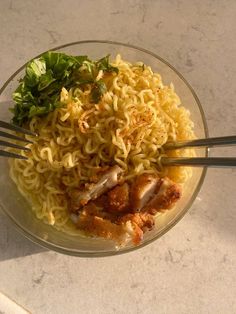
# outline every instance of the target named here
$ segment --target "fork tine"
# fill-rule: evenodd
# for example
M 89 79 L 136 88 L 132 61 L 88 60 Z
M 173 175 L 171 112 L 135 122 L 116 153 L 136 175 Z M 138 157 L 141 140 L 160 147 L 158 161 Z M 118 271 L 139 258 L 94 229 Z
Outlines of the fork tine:
M 0 120 L 0 127 L 11 130 L 22 133 L 23 134 L 31 135 L 33 136 L 37 136 L 37 134 L 31 131 L 20 127 Z
M 15 158 L 25 160 L 27 160 L 27 157 L 20 155 L 14 153 L 1 150 L 0 151 L 0 156 L 11 158 Z
M 20 137 L 15 135 L 11 134 L 1 131 L 0 132 L 0 136 L 3 137 L 4 137 L 16 140 L 22 141 L 28 143 L 33 143 L 33 142 L 27 139 L 23 138 Z
M 10 147 L 19 149 L 21 150 L 30 151 L 30 148 L 22 146 L 12 143 L 0 140 L 0 146 Z

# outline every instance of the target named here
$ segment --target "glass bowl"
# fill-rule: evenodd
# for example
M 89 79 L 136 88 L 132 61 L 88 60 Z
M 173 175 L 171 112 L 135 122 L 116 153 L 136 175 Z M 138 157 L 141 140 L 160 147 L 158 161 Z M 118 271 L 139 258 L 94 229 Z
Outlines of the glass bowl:
M 156 226 L 153 230 L 145 234 L 143 241 L 140 245 L 136 246 L 130 244 L 118 250 L 115 247 L 114 243 L 104 239 L 79 236 L 72 236 L 58 231 L 51 226 L 45 224 L 36 218 L 28 203 L 20 194 L 9 176 L 9 169 L 7 159 L 0 158 L 0 206 L 5 213 L 16 227 L 28 238 L 34 242 L 48 249 L 71 255 L 89 257 L 116 255 L 138 249 L 159 238 L 169 230 L 181 219 L 191 206 L 197 195 L 203 182 L 206 172 L 205 168 L 193 168 L 193 174 L 184 189 L 182 198 L 178 201 L 176 206 L 158 219 Z M 146 50 L 129 45 L 115 42 L 103 41 L 89 41 L 72 42 L 51 50 L 63 52 L 74 55 L 87 55 L 93 59 L 98 59 L 110 53 L 112 59 L 118 52 L 122 55 L 124 59 L 132 62 L 141 61 L 151 66 L 154 71 L 160 73 L 165 84 L 173 83 L 176 91 L 180 97 L 183 105 L 190 110 L 192 119 L 195 125 L 195 132 L 198 137 L 203 138 L 208 136 L 207 125 L 201 105 L 195 93 L 191 87 L 179 72 L 167 62 L 157 55 Z M 11 117 L 9 110 L 12 92 L 16 89 L 19 79 L 24 75 L 25 65 L 22 65 L 6 82 L 0 90 L 0 120 L 10 121 Z M 208 153 L 206 149 L 198 149 L 198 156 L 207 156 Z

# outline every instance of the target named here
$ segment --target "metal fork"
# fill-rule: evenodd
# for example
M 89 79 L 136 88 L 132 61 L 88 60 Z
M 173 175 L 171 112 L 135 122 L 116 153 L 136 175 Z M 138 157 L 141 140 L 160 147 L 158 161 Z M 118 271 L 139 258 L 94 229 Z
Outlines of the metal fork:
M 4 129 L 14 131 L 21 134 L 26 135 L 36 136 L 36 134 L 35 133 L 15 125 L 0 120 L 0 147 L 8 147 L 26 151 L 30 151 L 30 148 L 13 143 L 7 141 L 1 140 L 1 138 L 5 138 L 23 142 L 26 143 L 33 143 L 32 141 L 27 139 L 1 130 L 1 128 Z M 27 157 L 15 153 L 0 149 L 0 156 L 4 157 L 22 159 L 27 159 Z

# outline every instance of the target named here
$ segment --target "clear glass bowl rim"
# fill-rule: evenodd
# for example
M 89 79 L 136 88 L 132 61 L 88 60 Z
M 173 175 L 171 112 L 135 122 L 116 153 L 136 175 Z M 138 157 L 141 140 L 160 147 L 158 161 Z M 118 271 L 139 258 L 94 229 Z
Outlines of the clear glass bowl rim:
M 151 239 L 146 241 L 138 246 L 134 246 L 130 248 L 115 251 L 93 252 L 81 252 L 77 250 L 67 249 L 63 247 L 53 244 L 42 239 L 38 237 L 32 233 L 24 229 L 4 208 L 0 207 L 5 215 L 13 222 L 16 229 L 28 239 L 44 248 L 68 255 L 82 257 L 102 257 L 109 256 L 118 255 L 130 252 L 136 250 L 145 246 L 153 242 L 162 236 L 166 233 L 178 223 L 185 215 L 192 205 L 201 188 L 205 178 L 207 170 L 206 166 L 203 170 L 197 186 L 189 202 L 182 211 L 180 215 L 171 223 L 169 223 L 166 229 L 161 233 L 155 236 Z M 174 71 L 190 90 L 198 106 L 201 116 L 204 128 L 205 137 L 209 136 L 207 124 L 203 108 L 197 95 L 192 87 L 178 70 L 167 61 L 158 55 L 143 48 L 138 47 L 134 45 L 114 41 L 100 40 L 85 40 L 81 41 L 77 41 L 61 45 L 50 49 L 50 51 L 54 51 L 71 46 L 89 43 L 109 44 L 131 48 L 148 54 L 157 59 L 166 65 Z M 18 73 L 24 69 L 26 65 L 29 61 L 25 62 L 18 70 L 13 73 L 0 89 L 0 97 L 8 85 L 14 78 Z M 205 148 L 205 157 L 208 157 L 209 153 L 209 149 Z M 44 52 L 32 58 L 33 59 L 41 56 Z

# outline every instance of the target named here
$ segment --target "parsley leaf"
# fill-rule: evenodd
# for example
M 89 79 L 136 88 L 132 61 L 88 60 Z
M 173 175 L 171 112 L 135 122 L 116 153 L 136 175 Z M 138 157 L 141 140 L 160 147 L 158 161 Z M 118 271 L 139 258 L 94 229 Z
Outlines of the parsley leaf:
M 26 66 L 25 76 L 20 81 L 19 85 L 13 94 L 13 100 L 16 102 L 14 108 L 9 109 L 14 113 L 13 123 L 21 125 L 29 120 L 34 116 L 47 114 L 63 104 L 60 103 L 60 94 L 62 87 L 69 89 L 72 87 L 81 87 L 85 84 L 91 84 L 92 89 L 91 98 L 92 102 L 99 102 L 99 101 L 106 90 L 106 85 L 102 80 L 96 81 L 97 75 L 100 69 L 106 72 L 113 72 L 118 73 L 118 69 L 109 63 L 109 55 L 97 61 L 92 61 L 86 56 L 72 56 L 57 52 L 48 51 L 40 57 L 30 61 Z
M 102 95 L 107 91 L 106 84 L 101 80 L 100 80 L 96 82 L 93 87 L 91 93 L 92 100 L 93 102 L 98 103 Z
M 96 62 L 98 69 L 98 70 L 102 70 L 106 72 L 116 72 L 114 73 L 118 74 L 118 69 L 117 67 L 113 67 L 109 62 L 109 55 L 105 56 L 105 57 L 101 59 Z

